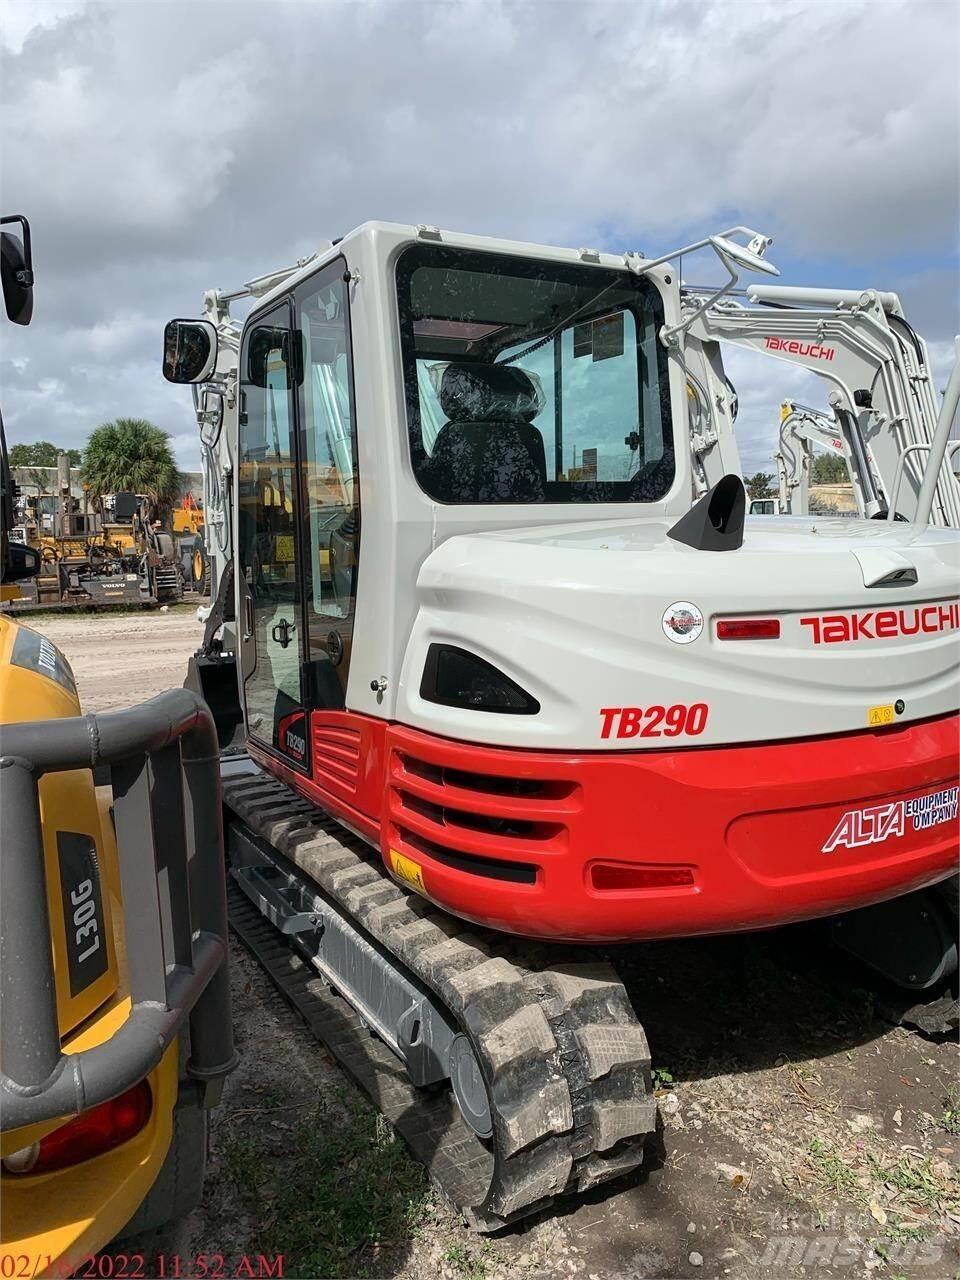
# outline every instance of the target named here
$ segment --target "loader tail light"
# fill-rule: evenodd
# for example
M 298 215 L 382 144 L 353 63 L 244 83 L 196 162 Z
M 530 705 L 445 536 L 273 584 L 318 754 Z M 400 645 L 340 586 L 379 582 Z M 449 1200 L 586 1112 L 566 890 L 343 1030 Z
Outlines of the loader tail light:
M 692 867 L 668 864 L 654 865 L 644 865 L 610 862 L 595 862 L 590 865 L 589 874 L 592 887 L 599 892 L 623 892 L 683 888 L 693 888 L 696 883 Z
M 722 620 L 718 621 L 716 633 L 719 640 L 780 639 L 780 620 L 776 618 L 766 618 L 764 619 L 744 619 Z
M 40 1140 L 38 1154 L 28 1172 L 35 1174 L 72 1166 L 118 1147 L 141 1131 L 149 1120 L 152 1108 L 151 1091 L 145 1080 L 130 1090 L 81 1114 Z

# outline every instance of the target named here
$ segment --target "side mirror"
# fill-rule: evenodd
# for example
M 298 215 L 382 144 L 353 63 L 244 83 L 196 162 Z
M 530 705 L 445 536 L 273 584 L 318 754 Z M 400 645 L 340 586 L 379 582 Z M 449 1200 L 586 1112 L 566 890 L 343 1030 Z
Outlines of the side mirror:
M 776 276 L 780 274 L 779 270 L 771 263 L 762 257 L 762 253 L 772 241 L 766 237 L 755 235 L 748 246 L 743 246 L 729 238 L 719 235 L 709 236 L 709 242 L 721 257 L 746 270 Z
M 0 224 L 15 222 L 22 226 L 23 242 L 11 232 L 0 232 L 0 276 L 6 314 L 12 322 L 21 325 L 29 325 L 33 312 L 33 274 L 29 224 L 23 215 L 13 215 L 0 219 Z
M 10 539 L 7 543 L 7 549 L 6 562 L 3 567 L 3 581 L 8 582 L 13 582 L 35 577 L 41 572 L 41 551 Z
M 215 371 L 218 349 L 218 338 L 215 325 L 211 321 L 174 319 L 165 326 L 164 337 L 163 374 L 167 381 L 178 384 L 188 384 L 202 382 L 208 379 Z

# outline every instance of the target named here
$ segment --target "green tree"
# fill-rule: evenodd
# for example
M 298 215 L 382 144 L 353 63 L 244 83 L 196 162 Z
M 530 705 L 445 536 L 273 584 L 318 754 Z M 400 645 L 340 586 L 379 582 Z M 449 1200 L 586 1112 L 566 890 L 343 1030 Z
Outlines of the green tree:
M 64 452 L 69 455 L 71 466 L 79 466 L 81 462 L 81 451 L 77 449 L 63 449 L 48 441 L 38 441 L 33 443 L 19 443 L 12 446 L 9 452 L 9 462 L 11 467 L 56 467 L 58 454 Z
M 756 473 L 753 475 L 745 478 L 744 482 L 749 499 L 753 500 L 774 496 L 774 477 L 766 473 Z
M 175 462 L 167 433 L 157 426 L 144 419 L 119 418 L 114 421 L 102 424 L 92 432 L 83 455 L 81 478 L 90 488 L 95 497 L 118 492 L 129 491 L 146 495 L 159 510 L 170 507 L 178 496 L 182 479 Z
M 835 454 L 819 453 L 814 458 L 811 470 L 811 482 L 817 485 L 826 484 L 849 483 L 849 476 L 846 464 L 843 458 Z

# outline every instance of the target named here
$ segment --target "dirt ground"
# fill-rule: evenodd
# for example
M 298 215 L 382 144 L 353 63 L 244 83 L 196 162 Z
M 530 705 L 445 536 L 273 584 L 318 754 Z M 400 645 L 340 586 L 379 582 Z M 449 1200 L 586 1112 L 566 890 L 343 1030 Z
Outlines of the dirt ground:
M 232 955 L 237 1038 L 242 1061 L 214 1118 L 204 1204 L 177 1226 L 134 1243 L 147 1260 L 180 1255 L 182 1276 L 199 1274 L 204 1255 L 208 1274 L 275 1274 L 278 1254 L 286 1276 L 390 1276 L 407 1280 L 582 1276 L 586 1280 L 706 1277 L 925 1277 L 960 1278 L 960 1109 L 956 1048 L 890 1026 L 878 1016 L 871 993 L 856 985 L 825 986 L 810 934 L 739 937 L 636 947 L 622 957 L 632 998 L 651 1043 L 664 1125 L 643 1172 L 488 1240 L 474 1235 L 441 1203 L 405 1149 L 237 944 Z M 61 647 L 73 666 L 86 708 L 107 710 L 181 682 L 185 660 L 201 635 L 189 609 L 161 614 L 38 619 L 34 624 Z

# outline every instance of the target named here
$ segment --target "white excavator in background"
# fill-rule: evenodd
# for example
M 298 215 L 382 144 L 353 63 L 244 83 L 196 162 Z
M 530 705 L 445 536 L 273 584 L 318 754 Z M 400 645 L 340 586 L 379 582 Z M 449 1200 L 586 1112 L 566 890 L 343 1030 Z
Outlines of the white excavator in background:
M 853 483 L 848 460 L 848 451 L 834 417 L 812 407 L 786 399 L 781 405 L 779 443 L 774 458 L 777 471 L 778 494 L 776 515 L 809 515 L 810 492 L 815 447 L 819 447 L 830 456 L 842 460 L 851 479 L 850 488 L 857 515 L 864 516 L 863 492 Z M 758 514 L 755 504 L 751 504 L 751 514 Z
M 695 463 L 695 480 L 706 487 L 736 463 L 729 385 L 722 369 L 721 346 L 725 343 L 764 354 L 812 371 L 827 384 L 830 413 L 786 400 L 777 458 L 780 514 L 807 515 L 807 490 L 814 443 L 845 459 L 860 516 L 867 518 L 900 519 L 960 528 L 960 487 L 949 463 L 960 442 L 946 440 L 944 465 L 931 469 L 925 465 L 935 445 L 938 407 L 926 344 L 906 320 L 898 296 L 888 292 L 753 285 L 739 295 L 705 296 L 701 290 L 682 290 L 684 310 L 693 317 L 686 339 L 685 353 L 692 396 L 691 442 Z M 928 493 L 922 493 L 925 473 L 929 476 Z
M 778 494 L 776 499 L 760 500 L 771 509 L 765 511 L 756 501 L 751 503 L 751 514 L 807 515 L 811 513 L 865 515 L 868 496 L 858 481 L 858 474 L 851 462 L 851 453 L 840 431 L 837 416 L 789 399 L 782 402 L 778 446 L 774 458 L 777 474 Z M 815 448 L 843 461 L 848 481 L 838 485 L 812 485 Z M 950 439 L 947 445 L 947 461 L 955 476 L 960 439 Z M 837 500 L 843 504 L 835 511 L 811 508 L 811 501 L 823 503 L 826 497 L 828 505 Z M 894 471 L 892 488 L 895 493 L 899 491 L 900 477 Z M 916 455 L 922 451 L 915 447 L 911 452 Z

